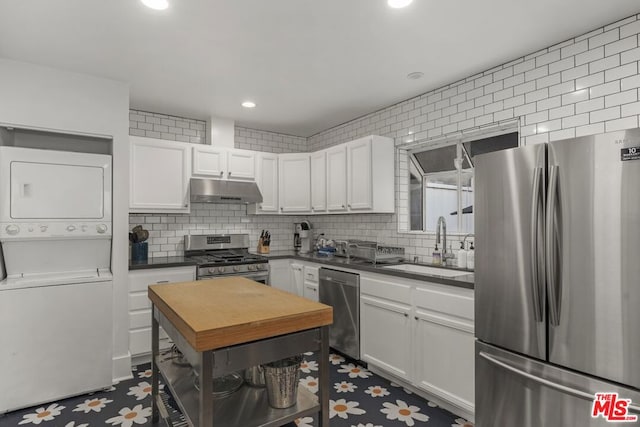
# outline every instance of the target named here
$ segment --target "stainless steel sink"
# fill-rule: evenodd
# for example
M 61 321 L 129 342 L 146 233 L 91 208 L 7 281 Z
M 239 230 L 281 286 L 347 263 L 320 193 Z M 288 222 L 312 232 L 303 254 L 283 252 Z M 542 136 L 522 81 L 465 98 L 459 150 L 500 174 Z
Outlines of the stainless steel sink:
M 465 275 L 472 274 L 472 272 L 448 269 L 423 265 L 415 264 L 400 264 L 396 265 L 385 266 L 381 268 L 403 271 L 427 275 L 446 277 L 456 277 Z

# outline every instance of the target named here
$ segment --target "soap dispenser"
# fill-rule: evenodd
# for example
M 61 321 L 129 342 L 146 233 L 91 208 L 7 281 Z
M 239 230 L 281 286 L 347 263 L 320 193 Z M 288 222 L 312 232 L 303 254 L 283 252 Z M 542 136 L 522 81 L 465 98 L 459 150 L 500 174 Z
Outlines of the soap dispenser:
M 472 241 L 471 244 L 469 251 L 467 253 L 467 268 L 473 270 L 474 268 L 474 245 Z
M 432 263 L 435 265 L 441 265 L 442 261 L 442 256 L 437 244 L 437 242 L 433 253 L 432 254 Z
M 460 249 L 458 252 L 458 257 L 457 255 L 458 261 L 458 267 L 461 268 L 467 268 L 467 251 L 466 251 L 464 246 L 464 242 L 460 242 Z

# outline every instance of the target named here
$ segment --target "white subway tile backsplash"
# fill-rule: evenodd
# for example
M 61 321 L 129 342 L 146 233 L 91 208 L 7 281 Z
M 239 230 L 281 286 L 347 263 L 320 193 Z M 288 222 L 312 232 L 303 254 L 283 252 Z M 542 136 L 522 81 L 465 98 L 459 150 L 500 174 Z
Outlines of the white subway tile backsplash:
M 525 96 L 525 101 L 526 103 L 535 102 L 539 100 L 548 98 L 548 88 L 544 88 L 542 89 L 526 93 Z
M 543 99 L 537 102 L 536 107 L 538 111 L 544 110 L 548 110 L 559 107 L 562 105 L 561 96 L 558 96 L 550 98 L 548 97 Z
M 640 115 L 640 102 L 635 102 L 630 104 L 622 105 L 621 109 L 622 109 L 621 113 L 622 117 L 624 117 L 636 115 Z
M 602 46 L 597 48 L 586 51 L 575 56 L 575 62 L 576 66 L 578 66 L 604 58 L 604 47 Z
M 571 116 L 575 114 L 575 104 L 570 104 L 565 106 L 549 110 L 549 118 L 553 120 L 554 119 L 566 117 Z
M 524 104 L 525 100 L 525 96 L 523 95 L 518 95 L 504 100 L 504 107 L 505 109 L 519 106 Z
M 565 47 L 561 48 L 561 58 L 567 58 L 572 57 L 588 50 L 588 40 L 584 40 L 580 41 L 577 41 L 572 44 Z M 578 65 L 580 64 L 575 64 Z
M 578 114 L 599 110 L 605 108 L 604 97 L 601 97 L 593 99 L 576 103 L 575 106 L 575 113 Z
M 565 82 L 549 87 L 549 96 L 553 97 L 559 95 L 560 95 L 571 92 L 575 90 L 575 83 L 574 79 L 569 81 Z
M 621 60 L 621 64 L 626 64 L 630 62 L 636 61 L 640 61 L 640 47 L 634 49 L 623 52 L 620 54 Z
M 588 112 L 583 114 L 577 114 L 573 116 L 566 117 L 562 119 L 562 128 L 569 128 L 581 126 L 589 124 L 589 116 Z
M 535 68 L 535 58 L 531 59 L 529 59 L 524 61 L 524 62 L 514 65 L 513 69 L 514 75 L 515 75 L 529 71 Z
M 605 71 L 605 81 L 608 82 L 615 80 L 622 79 L 622 78 L 638 74 L 638 66 L 637 62 L 633 62 Z
M 540 67 L 551 63 L 560 60 L 561 55 L 560 54 L 560 50 L 554 50 L 547 53 L 536 57 L 536 67 Z
M 569 80 L 573 80 L 587 75 L 589 74 L 589 68 L 587 64 L 584 64 L 571 69 L 566 70 L 561 73 L 561 79 L 563 83 Z
M 627 37 L 615 42 L 605 45 L 605 56 L 609 56 L 638 47 L 638 37 L 634 34 L 633 36 Z
M 520 73 L 522 74 L 517 74 L 511 77 L 506 78 L 505 77 L 503 86 L 506 88 L 516 86 L 521 84 L 524 83 L 524 73 Z
M 620 32 L 618 28 L 614 28 L 601 34 L 599 34 L 589 38 L 589 48 L 592 49 L 619 40 L 620 36 Z
M 553 74 L 575 67 L 575 61 L 573 56 L 571 56 L 566 58 L 549 64 L 549 73 Z
M 594 111 L 589 113 L 590 117 L 590 123 L 594 123 L 599 122 L 613 120 L 620 118 L 621 111 L 619 105 L 614 107 L 608 108 L 602 110 Z
M 549 141 L 556 141 L 560 140 L 573 138 L 576 136 L 575 133 L 575 129 L 573 128 L 568 128 L 570 129 L 566 129 L 550 132 L 549 135 Z
M 620 130 L 636 128 L 638 127 L 638 116 L 634 116 L 630 117 L 623 118 L 616 120 L 609 121 L 605 123 L 605 131 L 610 132 Z
M 611 82 L 596 86 L 589 89 L 589 93 L 591 98 L 609 95 L 610 94 L 615 93 L 620 91 L 620 80 L 616 80 Z
M 562 95 L 562 104 L 565 105 L 582 101 L 589 99 L 589 89 L 581 89 Z
M 575 136 L 578 137 L 602 133 L 605 131 L 604 122 L 592 124 L 590 125 L 580 126 L 575 129 Z
M 638 92 L 635 88 L 627 91 L 609 95 L 605 97 L 605 107 L 609 108 L 610 107 L 634 102 L 638 100 Z
M 640 20 L 637 20 L 621 27 L 620 28 L 620 37 L 623 38 L 634 35 L 638 35 L 640 32 Z
M 525 72 L 525 82 L 533 80 L 536 80 L 546 76 L 549 74 L 549 69 L 547 65 Z
M 575 80 L 575 90 L 579 90 L 599 85 L 604 83 L 604 72 L 600 72 L 598 73 L 594 73 L 584 77 L 579 78 Z

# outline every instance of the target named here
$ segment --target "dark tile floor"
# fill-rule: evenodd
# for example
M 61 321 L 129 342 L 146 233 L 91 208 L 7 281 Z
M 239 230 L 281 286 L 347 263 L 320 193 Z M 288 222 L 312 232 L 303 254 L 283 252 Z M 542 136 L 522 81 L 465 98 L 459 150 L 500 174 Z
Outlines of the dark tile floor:
M 330 423 L 332 427 L 388 427 L 399 426 L 456 427 L 473 425 L 446 411 L 391 382 L 374 374 L 350 360 L 345 360 L 341 355 L 331 353 L 330 362 Z M 62 427 L 85 427 L 102 426 L 135 427 L 150 424 L 151 407 L 150 402 L 150 371 L 148 364 L 138 366 L 133 372 L 134 378 L 117 384 L 109 390 L 67 399 L 13 412 L 0 416 L 0 427 L 10 427 L 22 425 L 36 425 Z M 315 354 L 307 353 L 300 369 L 300 386 L 317 393 L 318 362 Z M 173 427 L 182 427 L 187 425 L 178 410 L 169 410 Z M 318 421 L 312 417 L 304 417 L 289 426 L 305 427 L 316 426 Z M 178 408 L 171 396 L 163 391 L 160 395 L 170 408 Z

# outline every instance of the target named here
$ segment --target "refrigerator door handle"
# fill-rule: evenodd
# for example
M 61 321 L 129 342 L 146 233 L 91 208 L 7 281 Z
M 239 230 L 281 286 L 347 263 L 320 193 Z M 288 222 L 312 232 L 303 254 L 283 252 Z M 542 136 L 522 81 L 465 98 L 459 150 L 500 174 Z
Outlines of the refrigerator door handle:
M 570 387 L 539 377 L 517 368 L 495 358 L 487 353 L 480 351 L 478 355 L 488 361 L 515 374 L 526 378 L 548 387 L 573 396 L 589 401 L 593 401 L 596 395 Z M 627 405 L 630 412 L 640 413 L 640 406 L 634 405 Z
M 535 319 L 538 322 L 543 322 L 543 317 L 540 287 L 540 277 L 545 273 L 541 273 L 539 265 L 540 260 L 544 261 L 543 257 L 540 256 L 539 252 L 540 248 L 538 243 L 539 241 L 538 236 L 540 227 L 539 222 L 539 212 L 541 205 L 541 196 L 540 191 L 543 169 L 539 167 L 534 169 L 533 186 L 531 209 L 531 216 L 530 239 L 531 237 L 530 259 L 532 279 L 533 298 L 533 304 Z
M 545 255 L 547 291 L 549 298 L 550 323 L 555 326 L 559 326 L 559 314 L 557 284 L 557 277 L 555 276 L 557 269 L 557 260 L 558 254 L 555 253 L 554 240 L 554 223 L 556 211 L 558 170 L 558 166 L 550 166 L 550 173 L 547 197 L 545 235 Z

